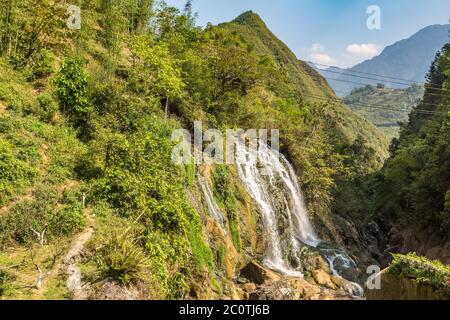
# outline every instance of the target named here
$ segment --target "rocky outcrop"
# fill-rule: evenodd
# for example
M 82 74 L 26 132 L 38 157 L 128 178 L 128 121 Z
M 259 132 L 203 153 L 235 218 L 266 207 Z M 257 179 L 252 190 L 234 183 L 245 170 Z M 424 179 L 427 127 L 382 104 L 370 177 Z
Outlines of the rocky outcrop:
M 260 265 L 258 262 L 250 262 L 246 267 L 242 269 L 238 281 L 241 282 L 241 288 L 244 293 L 244 297 L 251 300 L 348 300 L 355 299 L 354 294 L 354 285 L 342 278 L 332 275 L 327 266 L 327 271 L 319 269 L 307 273 L 312 275 L 304 278 L 300 277 L 290 277 L 281 275 Z M 319 265 L 321 265 L 320 259 L 312 259 Z
M 304 279 L 300 278 L 287 278 L 273 282 L 267 285 L 258 287 L 256 290 L 249 294 L 249 299 L 252 300 L 349 300 L 353 299 L 352 297 L 343 291 L 330 290 L 310 283 Z
M 246 265 L 241 271 L 241 276 L 256 284 L 260 285 L 264 284 L 268 282 L 272 282 L 277 281 L 281 279 L 280 275 L 270 270 L 263 267 L 256 262 L 252 261 Z
M 411 277 L 395 275 L 389 272 L 389 268 L 384 270 L 380 274 L 380 288 L 378 289 L 367 290 L 367 300 L 435 300 L 450 299 L 450 288 L 447 290 L 436 290 L 433 286 L 424 284 L 419 284 Z

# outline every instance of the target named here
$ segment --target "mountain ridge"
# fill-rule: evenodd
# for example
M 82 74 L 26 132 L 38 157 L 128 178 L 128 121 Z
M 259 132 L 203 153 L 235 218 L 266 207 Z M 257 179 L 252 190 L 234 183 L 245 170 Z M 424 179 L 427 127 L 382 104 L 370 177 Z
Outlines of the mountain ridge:
M 358 84 L 345 82 L 361 82 L 361 86 L 367 84 L 376 86 L 378 81 L 385 83 L 386 87 L 395 88 L 403 88 L 407 87 L 414 82 L 422 83 L 425 81 L 429 68 L 437 53 L 448 40 L 448 33 L 450 28 L 450 24 L 434 24 L 421 29 L 409 37 L 398 41 L 388 46 L 378 55 L 370 59 L 364 61 L 350 68 L 344 70 L 337 69 L 344 74 L 331 76 L 327 70 L 336 71 L 332 68 L 318 71 L 326 77 L 339 79 L 337 81 L 329 79 L 329 83 L 339 96 L 343 96 L 350 93 L 351 90 L 359 86 Z M 373 76 L 368 76 L 376 79 L 379 78 L 383 81 L 364 79 L 345 74 L 346 71 L 351 74 L 356 75 L 350 71 L 374 74 Z M 406 82 L 406 85 L 401 85 L 402 82 Z

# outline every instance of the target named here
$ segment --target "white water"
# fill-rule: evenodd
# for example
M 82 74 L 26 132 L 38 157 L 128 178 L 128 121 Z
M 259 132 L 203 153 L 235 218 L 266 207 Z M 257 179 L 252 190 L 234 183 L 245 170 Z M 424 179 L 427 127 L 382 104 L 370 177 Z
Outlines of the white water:
M 340 265 L 339 269 L 348 269 L 352 268 L 356 270 L 357 266 L 354 260 L 344 251 L 336 249 L 321 249 L 322 254 L 327 260 L 330 266 L 330 268 L 333 274 L 334 275 L 342 278 L 337 266 Z M 350 294 L 356 297 L 362 297 L 364 293 L 364 289 L 358 283 L 349 281 L 350 286 L 348 290 Z
M 237 154 L 236 159 L 239 176 L 251 196 L 259 206 L 261 211 L 268 236 L 268 247 L 264 261 L 265 265 L 270 268 L 289 275 L 301 275 L 301 265 L 292 266 L 288 258 L 291 252 L 298 250 L 298 240 L 308 245 L 315 246 L 320 242 L 308 218 L 302 194 L 292 167 L 284 156 L 264 145 L 257 150 L 250 150 L 241 142 L 237 142 L 236 147 Z M 274 198 L 276 194 L 284 200 L 284 208 L 279 208 Z M 282 222 L 290 228 L 282 228 Z
M 239 178 L 241 179 L 247 191 L 258 205 L 260 209 L 265 227 L 265 231 L 268 236 L 268 245 L 264 260 L 265 266 L 289 276 L 302 276 L 299 254 L 301 247 L 305 245 L 317 248 L 322 242 L 317 236 L 309 219 L 302 192 L 298 183 L 298 179 L 291 165 L 283 155 L 271 149 L 267 145 L 263 145 L 257 150 L 248 149 L 242 141 L 238 140 L 236 147 L 236 159 Z M 327 260 L 334 275 L 341 277 L 335 265 L 340 264 L 341 269 L 356 268 L 356 264 L 343 250 L 318 248 L 320 252 Z M 221 211 L 215 201 L 212 193 L 204 177 L 199 176 L 200 182 L 210 214 L 226 231 L 226 223 Z M 363 296 L 363 289 L 359 284 L 351 282 L 351 286 L 348 291 L 355 296 Z
M 208 209 L 208 211 L 210 214 L 221 227 L 224 232 L 226 233 L 225 220 L 221 211 L 214 199 L 213 194 L 206 180 L 203 176 L 199 175 L 199 182 L 201 186 L 204 196 Z

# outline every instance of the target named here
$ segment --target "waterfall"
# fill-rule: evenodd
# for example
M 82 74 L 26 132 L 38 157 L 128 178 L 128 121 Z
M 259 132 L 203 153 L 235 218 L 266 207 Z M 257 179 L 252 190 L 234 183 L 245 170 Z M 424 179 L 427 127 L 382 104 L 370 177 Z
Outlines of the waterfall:
M 238 141 L 236 145 L 237 154 L 236 158 L 238 174 L 249 194 L 259 206 L 268 238 L 268 246 L 264 262 L 267 267 L 281 272 L 288 275 L 301 276 L 301 265 L 296 257 L 299 247 L 299 240 L 303 243 L 314 247 L 320 242 L 308 218 L 302 194 L 293 169 L 285 157 L 279 153 L 262 144 L 258 150 L 247 149 L 243 142 Z
M 249 194 L 258 206 L 262 216 L 266 234 L 268 239 L 264 262 L 265 266 L 288 276 L 303 276 L 300 255 L 301 248 L 305 246 L 314 247 L 327 260 L 334 275 L 341 277 L 343 272 L 356 269 L 356 264 L 344 250 L 331 247 L 318 238 L 310 221 L 301 189 L 293 167 L 283 155 L 263 144 L 256 150 L 247 148 L 244 142 L 239 139 L 236 142 L 236 164 L 239 177 Z M 226 233 L 226 223 L 222 213 L 214 199 L 213 194 L 205 178 L 199 174 L 199 180 L 210 215 L 220 224 L 222 228 Z M 363 290 L 360 285 L 355 282 L 349 282 L 351 285 L 348 290 L 353 296 L 363 296 Z
M 298 179 L 292 166 L 283 155 L 264 144 L 260 145 L 259 150 L 252 150 L 246 147 L 242 141 L 237 141 L 236 146 L 237 156 L 236 158 L 239 176 L 251 196 L 259 206 L 261 211 L 269 238 L 268 247 L 264 262 L 267 267 L 281 272 L 287 275 L 301 276 L 301 263 L 298 255 L 302 246 L 309 246 L 319 249 L 320 254 L 326 258 L 334 275 L 341 277 L 344 270 L 356 270 L 356 264 L 344 250 L 331 248 L 321 248 L 325 243 L 318 238 L 310 221 L 301 189 L 298 183 Z M 349 292 L 355 296 L 363 296 L 363 290 L 360 285 L 355 282 L 350 282 Z
M 199 181 L 208 209 L 209 214 L 210 214 L 215 221 L 220 225 L 225 234 L 227 233 L 226 231 L 226 227 L 225 220 L 219 207 L 214 199 L 213 194 L 207 182 L 205 177 L 199 175 Z
M 319 248 L 321 253 L 327 260 L 330 266 L 333 275 L 343 278 L 342 273 L 348 270 L 356 270 L 357 268 L 356 262 L 343 250 L 339 249 L 331 248 Z M 349 285 L 348 292 L 352 295 L 356 297 L 362 297 L 364 294 L 364 290 L 361 285 L 356 282 L 349 281 Z

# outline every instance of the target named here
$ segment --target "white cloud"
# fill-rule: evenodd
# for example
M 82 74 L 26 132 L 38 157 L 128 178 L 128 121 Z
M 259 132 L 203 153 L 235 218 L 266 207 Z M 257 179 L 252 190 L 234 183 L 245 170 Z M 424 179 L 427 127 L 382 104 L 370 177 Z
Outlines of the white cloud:
M 324 46 L 318 43 L 314 43 L 311 48 L 310 51 L 310 57 L 311 61 L 318 64 L 327 65 L 334 65 L 336 62 L 336 60 L 327 54 L 326 54 L 324 50 L 325 48 Z M 326 68 L 326 67 L 319 65 L 316 66 L 319 68 Z
M 376 45 L 372 43 L 367 43 L 369 44 L 353 44 L 349 45 L 346 49 L 346 52 L 352 55 L 365 58 L 371 58 L 379 54 L 380 52 L 380 48 Z

